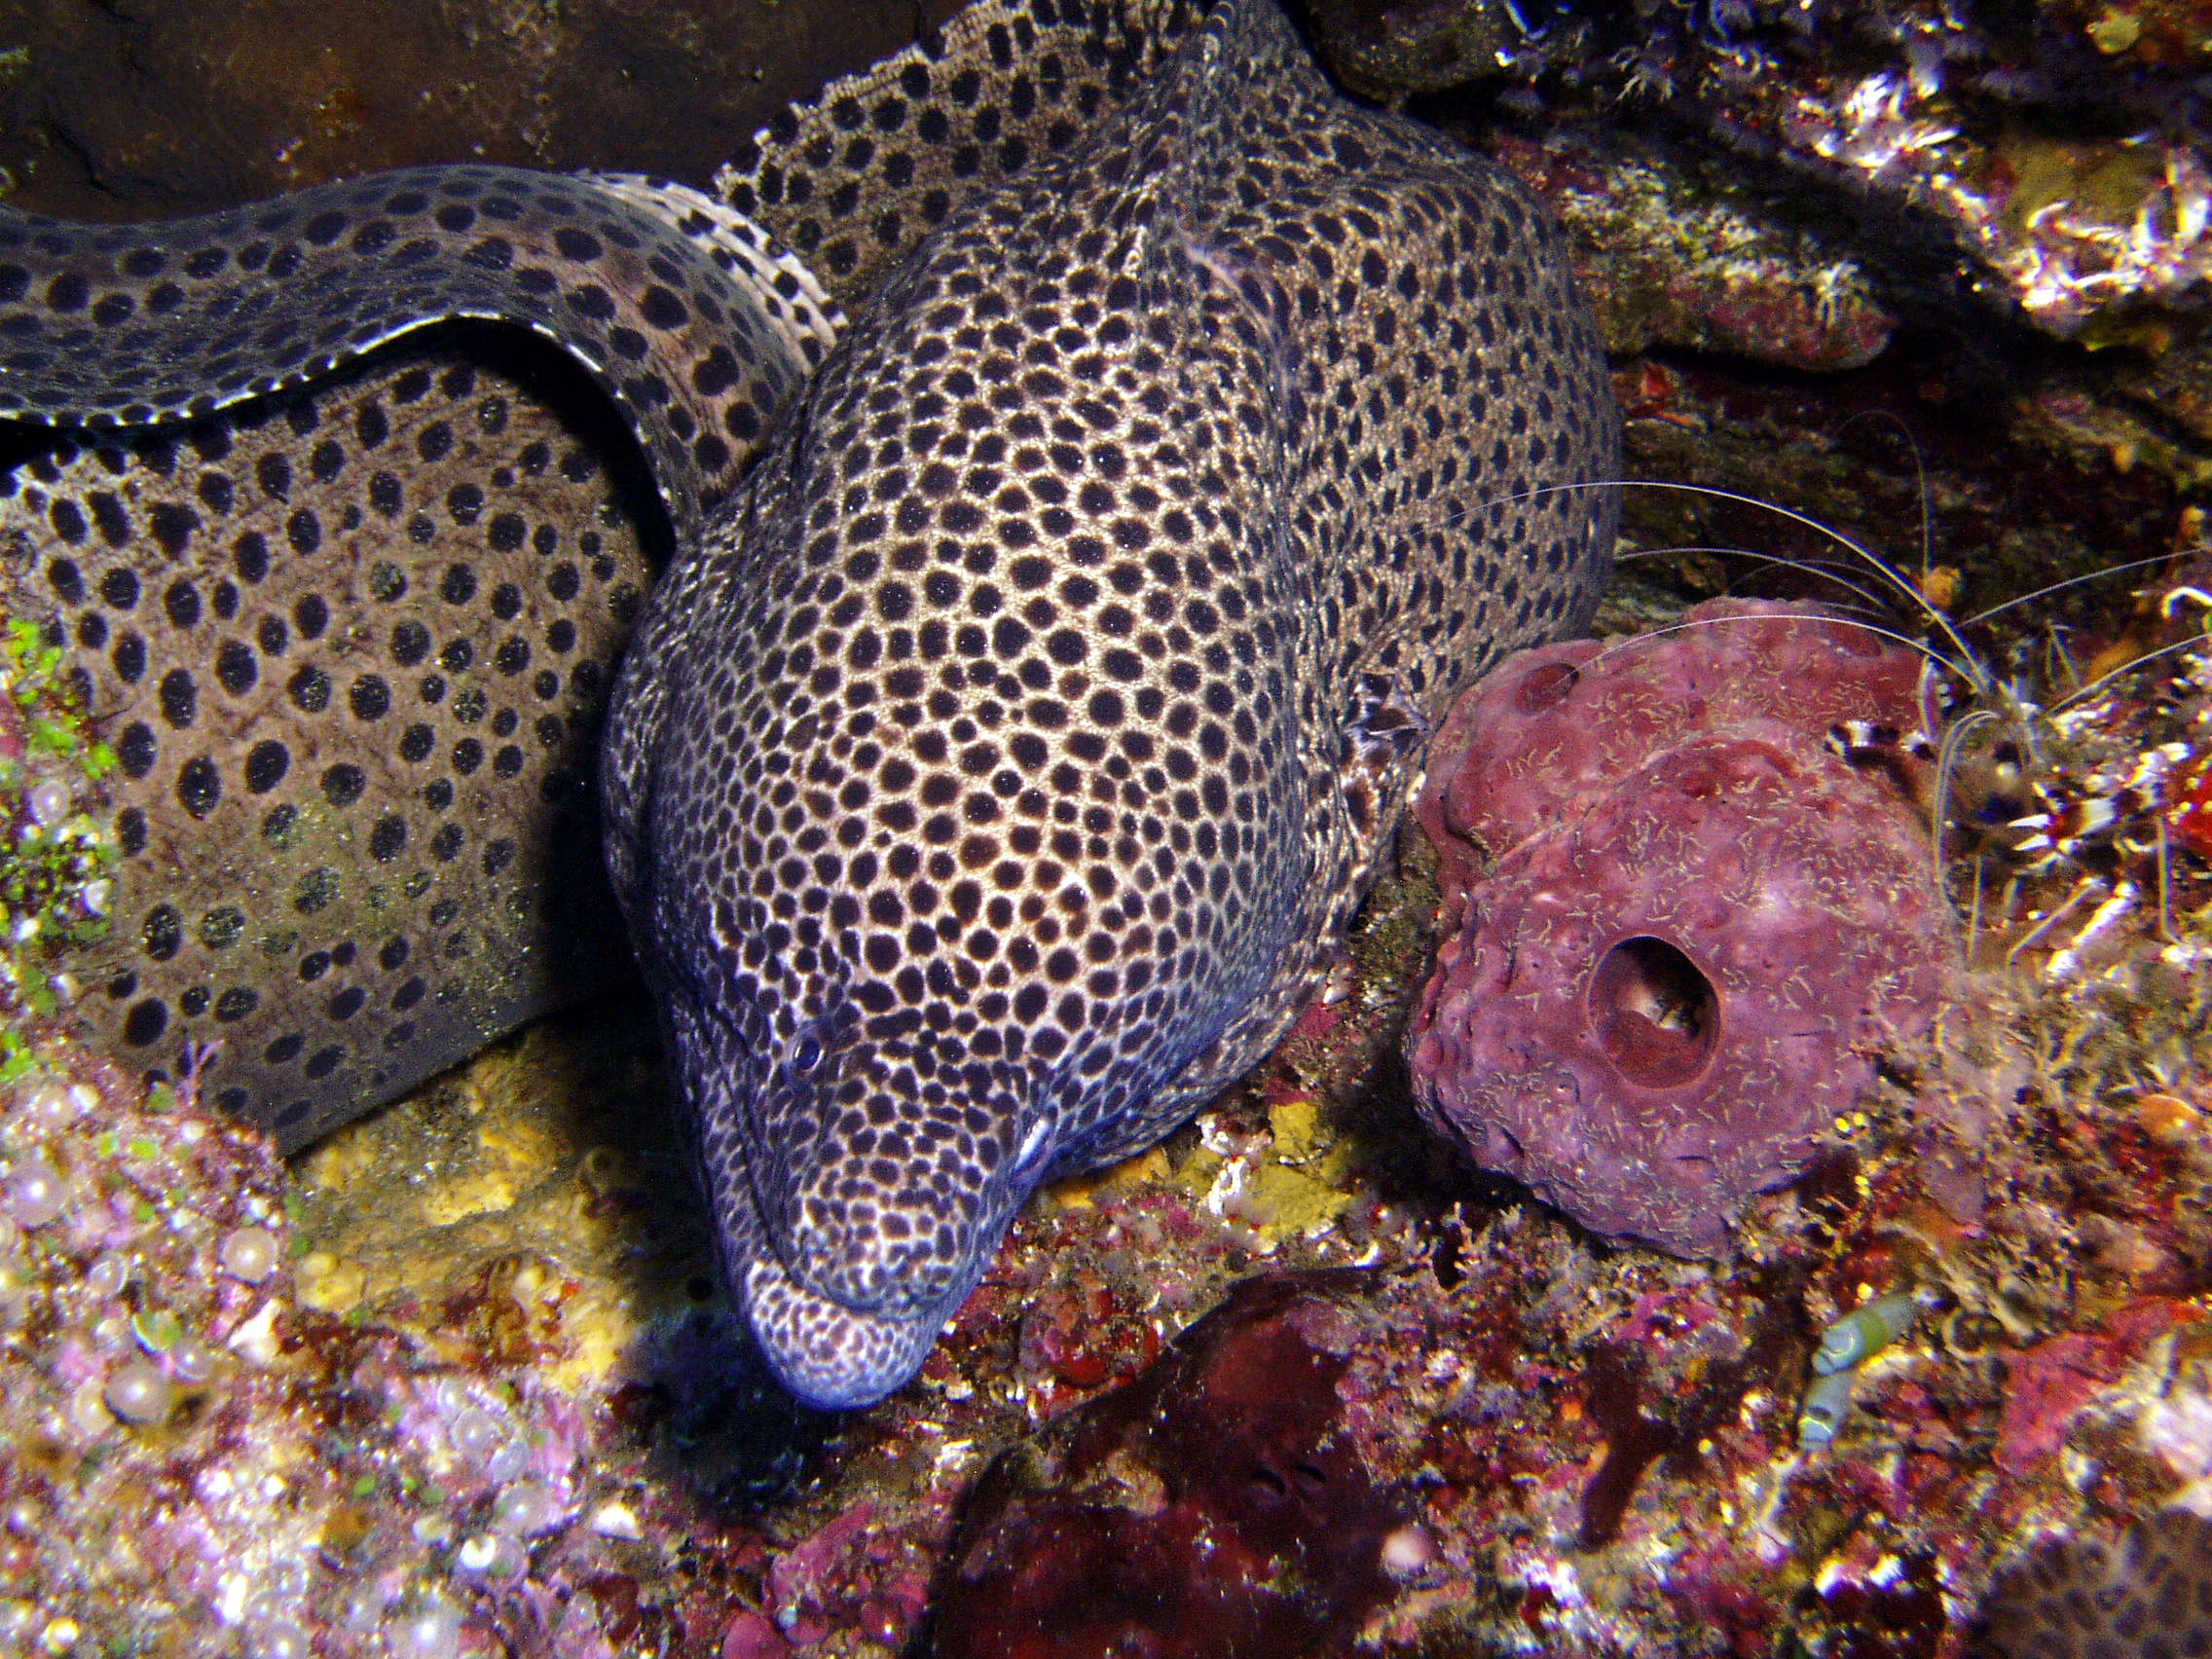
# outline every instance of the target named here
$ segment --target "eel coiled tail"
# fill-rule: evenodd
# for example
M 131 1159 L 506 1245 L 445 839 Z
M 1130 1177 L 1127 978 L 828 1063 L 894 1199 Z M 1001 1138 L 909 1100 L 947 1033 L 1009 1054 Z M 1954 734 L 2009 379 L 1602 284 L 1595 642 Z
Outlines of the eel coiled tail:
M 835 335 L 836 313 L 809 274 L 740 215 L 698 192 L 635 176 L 571 177 L 468 166 L 405 169 L 198 219 L 117 227 L 71 225 L 0 210 L 0 429 L 22 462 L 0 470 L 0 613 L 37 624 L 117 764 L 89 807 L 118 853 L 98 933 L 57 956 L 70 1027 L 119 1063 L 150 1078 L 203 1077 L 210 1099 L 294 1148 L 616 976 L 588 774 L 605 692 L 664 536 L 632 478 L 645 470 L 681 541 L 693 537 Z
M 772 418 L 833 334 L 834 323 L 803 265 L 778 255 L 738 216 L 695 192 L 642 180 L 571 178 L 492 166 L 457 166 L 393 170 L 240 209 L 157 225 L 86 227 L 0 210 L 0 415 L 56 425 L 107 427 L 192 418 L 308 382 L 380 346 L 433 323 L 467 317 L 515 323 L 550 340 L 581 362 L 620 407 L 646 451 L 657 487 L 682 537 L 726 494 Z

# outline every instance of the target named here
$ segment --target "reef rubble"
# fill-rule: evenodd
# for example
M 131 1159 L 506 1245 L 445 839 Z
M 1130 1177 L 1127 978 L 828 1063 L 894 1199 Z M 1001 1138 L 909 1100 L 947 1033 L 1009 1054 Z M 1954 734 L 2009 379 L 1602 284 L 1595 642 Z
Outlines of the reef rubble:
M 2125 1045 L 2083 995 L 1986 971 L 1934 1039 L 1897 1055 L 1828 1157 L 1792 1189 L 1750 1199 L 1729 1256 L 1715 1265 L 1605 1246 L 1506 1188 L 1475 1189 L 1420 1129 L 1383 1063 L 1433 940 L 1434 887 L 1390 885 L 1357 937 L 1343 997 L 1316 1008 L 1267 1068 L 1161 1151 L 1032 1205 L 919 1383 L 872 1414 L 806 1421 L 744 1385 L 745 1350 L 704 1290 L 699 1224 L 664 1178 L 676 1149 L 633 1102 L 654 1064 L 641 1011 L 541 1026 L 286 1172 L 189 1098 L 153 1099 L 41 1044 L 9 1083 L 0 1135 L 11 1218 L 0 1360 L 1 1629 L 37 1651 L 851 1655 L 990 1651 L 963 1604 L 1057 1610 L 1041 1654 L 1103 1651 L 1067 1598 L 1108 1535 L 1131 1577 L 1209 1611 L 1198 1634 L 1293 1603 L 1312 1650 L 1426 1653 L 1966 1653 L 1988 1591 L 2035 1540 L 2097 1536 L 2212 1485 L 2212 1209 L 2202 1008 L 2128 996 Z M 1916 1316 L 1888 1344 L 1850 1346 L 1843 1409 L 1825 1438 L 1803 1421 L 1825 1333 L 1901 1294 Z M 1367 1542 L 1303 1568 L 1261 1520 L 1279 1497 L 1313 1534 Z M 1247 1529 L 1241 1555 L 1175 1556 L 1175 1516 Z M 1270 1387 L 1250 1433 L 1224 1415 L 1241 1343 Z M 2166 1055 L 2175 1092 L 2120 1082 L 2146 1055 Z

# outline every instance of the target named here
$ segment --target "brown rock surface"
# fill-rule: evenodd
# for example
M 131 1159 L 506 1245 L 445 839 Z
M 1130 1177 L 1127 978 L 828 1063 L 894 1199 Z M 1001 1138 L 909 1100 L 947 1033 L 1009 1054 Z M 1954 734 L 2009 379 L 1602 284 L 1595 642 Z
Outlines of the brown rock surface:
M 0 161 L 15 184 L 11 204 L 58 215 L 91 218 L 173 216 L 288 191 L 346 174 L 431 162 L 479 161 L 558 168 L 597 166 L 662 173 L 700 183 L 783 104 L 909 43 L 926 10 L 895 0 L 842 0 L 830 8 L 704 0 L 444 0 L 425 6 L 388 6 L 374 0 L 52 0 L 0 24 Z

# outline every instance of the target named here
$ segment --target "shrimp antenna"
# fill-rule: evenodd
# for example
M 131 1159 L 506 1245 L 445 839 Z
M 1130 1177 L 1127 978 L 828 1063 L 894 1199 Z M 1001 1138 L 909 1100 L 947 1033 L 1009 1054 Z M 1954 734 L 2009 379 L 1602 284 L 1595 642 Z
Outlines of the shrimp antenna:
M 1880 575 L 1922 612 L 1958 652 L 1957 660 L 1929 651 L 1992 702 L 1998 699 L 1987 675 L 1955 625 L 1923 592 L 1890 564 L 1845 534 L 1801 511 L 1719 487 L 1652 480 L 1591 481 L 1540 486 L 1498 498 L 1492 506 L 1552 494 L 1622 485 L 1670 491 L 1731 502 L 1769 512 L 1834 541 Z M 1926 650 L 1918 642 L 1905 642 Z
M 1891 409 L 1865 409 L 1848 417 L 1835 429 L 1834 436 L 1839 437 L 1858 422 L 1886 422 L 1893 425 L 1910 453 L 1915 466 L 1920 518 L 1922 596 L 1932 571 L 1933 549 L 1932 502 L 1928 484 L 1925 456 L 1921 445 L 1908 424 Z
M 2079 687 L 2052 706 L 2051 713 L 2055 715 L 2123 676 L 2158 658 L 2203 643 L 2203 636 L 2193 635 L 2141 654 Z

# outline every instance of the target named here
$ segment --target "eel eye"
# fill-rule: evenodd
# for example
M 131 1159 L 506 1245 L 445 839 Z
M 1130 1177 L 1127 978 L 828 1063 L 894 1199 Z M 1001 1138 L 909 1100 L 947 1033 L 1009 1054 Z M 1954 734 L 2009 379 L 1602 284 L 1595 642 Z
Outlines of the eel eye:
M 820 1063 L 823 1052 L 820 1043 L 811 1033 L 800 1038 L 793 1052 L 792 1063 L 793 1070 L 802 1074 L 810 1072 Z

